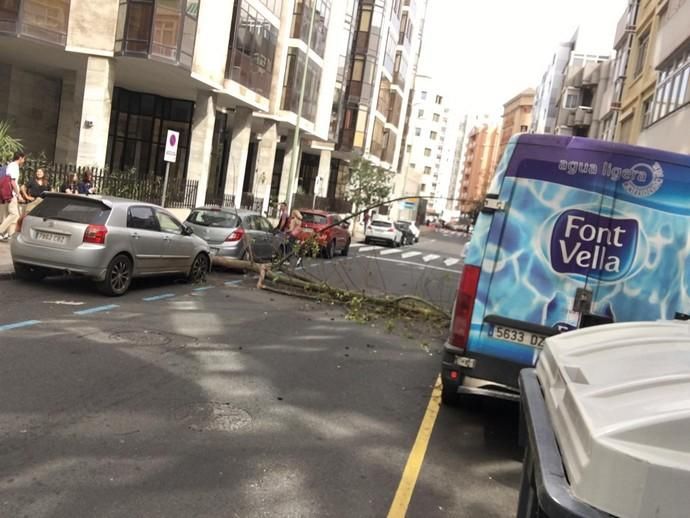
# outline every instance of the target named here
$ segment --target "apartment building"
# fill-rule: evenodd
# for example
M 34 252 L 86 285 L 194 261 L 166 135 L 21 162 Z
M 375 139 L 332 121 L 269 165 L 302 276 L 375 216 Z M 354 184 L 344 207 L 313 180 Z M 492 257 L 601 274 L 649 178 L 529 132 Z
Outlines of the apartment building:
M 469 128 L 470 117 L 467 115 L 461 117 L 458 125 L 452 169 L 448 191 L 448 199 L 446 207 L 452 214 L 452 218 L 459 216 L 460 210 L 460 202 L 461 182 L 464 166 L 467 144 L 467 140 L 469 136 Z
M 646 116 L 638 141 L 642 145 L 683 153 L 690 154 L 690 141 L 687 136 L 690 125 L 690 23 L 690 3 L 686 0 L 668 0 L 657 9 L 658 22 L 654 49 L 650 58 L 657 75 L 653 99 L 651 106 L 644 105 Z
M 506 146 L 511 137 L 516 134 L 529 132 L 532 120 L 532 113 L 534 106 L 536 92 L 532 87 L 524 90 L 512 98 L 503 105 L 503 110 L 501 131 L 498 154 L 499 158 L 502 156 Z
M 195 202 L 262 208 L 297 191 L 337 199 L 338 189 L 329 185 L 344 165 L 332 156 L 338 144 L 349 132 L 355 95 L 352 77 L 359 77 L 360 94 L 366 92 L 368 101 L 359 150 L 378 157 L 382 163 L 394 163 L 400 140 L 402 111 L 412 79 L 405 62 L 419 45 L 422 12 L 414 0 L 103 0 L 10 0 L 0 3 L 0 119 L 8 119 L 29 153 L 43 153 L 54 162 L 164 175 L 163 153 L 167 130 L 180 131 L 178 158 L 170 170 L 171 181 L 195 181 L 198 185 Z M 292 157 L 295 134 L 299 151 Z M 370 68 L 362 69 L 361 55 Z M 304 78 L 304 97 L 299 103 Z
M 501 132 L 499 126 L 485 123 L 471 129 L 468 136 L 466 153 L 460 192 L 460 209 L 463 214 L 471 214 L 479 209 L 497 165 Z
M 426 213 L 433 215 L 441 214 L 446 205 L 448 189 L 452 172 L 452 163 L 455 147 L 457 121 L 450 109 L 445 95 L 431 76 L 418 74 L 415 79 L 411 100 L 407 134 L 405 141 L 405 148 L 402 152 L 400 173 L 396 177 L 394 197 L 421 195 L 427 198 Z M 414 219 L 418 209 L 417 201 L 408 200 L 399 203 L 391 213 L 403 219 Z

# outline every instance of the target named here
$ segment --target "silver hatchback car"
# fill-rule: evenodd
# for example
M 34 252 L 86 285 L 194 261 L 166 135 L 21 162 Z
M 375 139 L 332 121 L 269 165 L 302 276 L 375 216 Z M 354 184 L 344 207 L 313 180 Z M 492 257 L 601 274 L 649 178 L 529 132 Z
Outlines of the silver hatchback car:
M 176 274 L 185 274 L 189 280 L 196 282 L 203 280 L 210 267 L 210 249 L 206 242 L 164 209 L 155 205 L 120 198 L 47 193 L 44 200 L 19 222 L 17 232 L 11 242 L 11 253 L 17 278 L 28 280 L 39 280 L 50 274 L 64 272 L 80 274 L 95 280 L 100 291 L 111 296 L 119 296 L 127 291 L 134 277 Z

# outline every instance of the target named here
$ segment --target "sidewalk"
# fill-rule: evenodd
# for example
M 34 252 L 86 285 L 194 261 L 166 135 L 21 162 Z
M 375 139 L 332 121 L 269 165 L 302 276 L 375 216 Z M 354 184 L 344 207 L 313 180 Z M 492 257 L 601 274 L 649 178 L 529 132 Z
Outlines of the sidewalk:
M 0 280 L 11 278 L 13 277 L 14 271 L 10 251 L 10 247 L 9 243 L 5 242 L 0 242 Z

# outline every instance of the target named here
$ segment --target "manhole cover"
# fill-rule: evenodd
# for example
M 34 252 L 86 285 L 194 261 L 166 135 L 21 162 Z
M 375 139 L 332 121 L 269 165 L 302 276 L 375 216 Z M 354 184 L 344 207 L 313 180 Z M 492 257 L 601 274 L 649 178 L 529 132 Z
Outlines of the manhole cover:
M 228 403 L 214 402 L 204 402 L 183 407 L 176 412 L 177 419 L 185 422 L 190 430 L 197 431 L 235 431 L 245 427 L 250 424 L 252 419 L 249 413 L 244 410 L 232 406 Z
M 123 342 L 139 345 L 147 345 L 151 346 L 160 345 L 165 345 L 171 343 L 171 338 L 161 333 L 155 331 L 137 330 L 125 331 L 114 333 L 110 337 L 114 339 Z

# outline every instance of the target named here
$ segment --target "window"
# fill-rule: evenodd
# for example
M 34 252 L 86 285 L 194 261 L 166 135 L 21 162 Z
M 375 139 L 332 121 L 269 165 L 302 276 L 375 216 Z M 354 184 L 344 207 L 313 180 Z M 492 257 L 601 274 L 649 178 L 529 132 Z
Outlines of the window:
M 438 113 L 434 113 L 436 114 L 433 114 L 433 122 L 439 122 L 440 118 L 440 115 Z
M 424 152 L 424 156 L 427 157 L 431 156 L 431 154 L 432 150 L 429 148 L 425 148 Z
M 690 79 L 690 42 L 683 47 L 661 68 L 657 82 L 656 91 L 653 105 L 651 109 L 651 119 L 649 125 L 690 102 L 690 89 L 688 84 Z
M 565 98 L 563 107 L 567 109 L 576 109 L 579 104 L 579 93 L 577 89 L 568 89 Z
M 436 140 L 438 135 L 436 131 L 430 131 L 430 136 L 431 140 Z
M 0 32 L 16 32 L 51 43 L 65 45 L 70 5 L 70 0 L 53 0 L 49 2 L 42 0 L 0 0 Z
M 422 91 L 420 95 L 421 100 L 426 100 L 428 93 L 426 91 Z
M 415 136 L 421 136 L 421 128 L 415 128 Z
M 17 23 L 19 16 L 19 0 L 4 0 L 0 2 L 0 32 L 15 33 L 17 30 Z
M 152 207 L 136 206 L 128 208 L 127 223 L 127 227 L 144 230 L 157 231 L 160 229 Z
M 406 152 L 409 153 L 412 151 L 412 145 L 409 145 L 409 143 L 406 147 Z
M 443 97 L 439 95 L 437 95 L 435 99 L 435 104 L 439 105 L 442 104 Z
M 316 3 L 314 14 L 314 23 L 312 28 L 311 47 L 319 56 L 323 57 L 325 49 L 327 32 L 330 14 L 331 0 L 296 0 L 294 5 L 291 34 L 293 38 L 300 39 L 306 43 L 309 38 L 309 28 L 311 20 L 312 6 Z
M 520 128 L 520 132 L 524 133 L 527 132 L 528 132 L 528 126 L 526 125 L 521 125 Z
M 413 170 L 416 169 L 416 164 L 414 163 L 410 163 L 410 164 L 409 168 Z
M 305 54 L 302 50 L 292 47 L 288 52 L 285 78 L 283 86 L 283 92 L 282 109 L 291 111 L 297 113 L 298 109 L 301 83 L 304 67 L 307 66 L 307 77 L 305 85 L 305 92 L 303 109 L 302 113 L 303 117 L 311 121 L 315 120 L 316 116 L 317 104 L 321 78 L 321 69 L 312 59 L 308 59 L 308 64 L 304 64 L 307 59 Z M 269 74 L 267 85 L 270 87 L 270 82 L 271 78 Z
M 649 31 L 642 35 L 641 35 L 638 41 L 638 50 L 634 76 L 636 77 L 640 75 L 643 71 L 646 60 L 649 42 Z
M 161 211 L 156 211 L 156 217 L 161 231 L 167 233 L 178 234 L 178 235 L 182 233 L 182 227 L 180 223 L 171 216 Z
M 426 175 L 430 175 L 431 173 L 431 167 L 427 166 L 425 166 L 424 170 L 424 174 Z
M 422 193 L 426 191 L 426 186 L 425 184 L 421 184 L 420 188 L 420 192 L 422 192 Z
M 423 118 L 424 114 L 424 110 L 423 109 L 419 109 L 417 115 L 417 116 L 419 119 Z
M 643 101 L 642 108 L 641 129 L 643 129 L 651 124 L 652 118 L 653 97 L 651 96 Z

